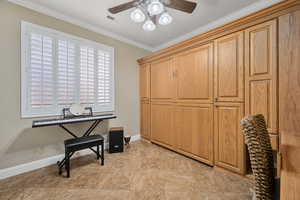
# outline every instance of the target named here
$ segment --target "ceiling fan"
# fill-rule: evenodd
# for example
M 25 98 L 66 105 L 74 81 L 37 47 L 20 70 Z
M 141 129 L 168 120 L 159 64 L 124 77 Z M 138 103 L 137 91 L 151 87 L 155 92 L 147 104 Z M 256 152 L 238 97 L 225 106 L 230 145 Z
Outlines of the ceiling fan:
M 131 19 L 135 22 L 139 23 L 145 21 L 143 28 L 146 31 L 151 31 L 155 30 L 157 23 L 164 25 L 170 24 L 172 21 L 172 16 L 168 13 L 166 8 L 170 8 L 178 10 L 184 12 L 188 13 L 192 13 L 196 7 L 197 3 L 185 0 L 134 0 L 108 9 L 109 13 L 115 14 L 133 8 L 135 8 L 131 14 Z

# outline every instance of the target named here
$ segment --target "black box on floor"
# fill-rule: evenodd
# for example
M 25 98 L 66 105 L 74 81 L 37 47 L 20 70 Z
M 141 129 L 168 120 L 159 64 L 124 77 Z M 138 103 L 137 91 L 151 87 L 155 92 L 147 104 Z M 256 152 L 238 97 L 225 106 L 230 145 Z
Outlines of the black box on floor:
M 124 140 L 123 141 L 124 136 L 124 132 L 122 127 L 117 127 L 115 128 L 111 128 L 109 131 L 108 138 L 109 144 L 109 148 L 108 152 L 110 153 L 114 153 L 123 152 Z

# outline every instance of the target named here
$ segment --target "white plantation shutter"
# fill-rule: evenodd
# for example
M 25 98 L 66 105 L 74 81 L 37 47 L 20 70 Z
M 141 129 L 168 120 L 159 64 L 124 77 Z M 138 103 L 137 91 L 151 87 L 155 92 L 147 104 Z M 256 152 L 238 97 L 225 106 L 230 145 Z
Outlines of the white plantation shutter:
M 76 67 L 75 60 L 76 62 L 75 53 L 75 45 L 74 43 L 63 40 L 58 40 L 58 47 L 57 54 L 58 60 L 57 81 L 57 88 L 58 104 L 61 105 L 70 105 L 76 102 Z
M 31 109 L 35 108 L 44 107 L 44 108 L 48 107 L 53 106 L 54 102 L 54 92 L 53 69 L 53 39 L 49 37 L 38 34 L 31 33 L 30 38 L 29 65 L 27 71 L 28 75 L 29 87 L 28 86 L 29 91 L 30 107 Z
M 114 112 L 114 52 L 113 48 L 83 39 L 62 33 L 54 30 L 31 24 L 26 22 L 22 22 L 22 107 L 22 117 L 39 117 L 56 115 L 60 115 L 63 108 L 68 107 L 72 104 L 77 103 L 92 107 L 94 112 Z
M 95 102 L 95 57 L 94 53 L 95 53 L 93 48 L 83 47 L 81 47 L 80 50 L 80 102 L 83 104 L 93 105 Z
M 97 102 L 100 105 L 109 105 L 111 102 L 111 77 L 110 78 L 111 72 L 110 68 L 111 64 L 111 58 L 109 53 L 104 51 L 98 50 L 98 71 L 97 75 L 98 81 Z

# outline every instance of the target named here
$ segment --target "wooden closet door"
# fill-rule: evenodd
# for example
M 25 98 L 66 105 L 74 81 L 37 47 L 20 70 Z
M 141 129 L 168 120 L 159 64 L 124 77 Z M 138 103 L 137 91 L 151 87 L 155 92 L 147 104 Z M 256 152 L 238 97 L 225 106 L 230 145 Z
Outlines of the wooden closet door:
M 214 145 L 215 149 L 215 165 L 219 166 L 241 174 L 245 174 L 245 148 L 244 139 L 240 125 L 240 121 L 244 115 L 243 104 L 237 103 L 220 103 L 217 105 L 215 105 L 214 114 L 214 137 L 215 141 Z
M 169 100 L 174 98 L 175 97 L 175 93 L 174 76 L 175 75 L 173 66 L 174 62 L 173 63 L 173 58 L 166 58 L 155 62 L 151 64 L 151 99 L 164 100 Z
M 281 185 L 281 200 L 300 200 L 300 122 L 300 55 L 299 57 L 300 49 L 300 12 L 299 10 L 292 13 L 279 17 L 279 94 L 279 121 L 280 145 L 280 150 L 282 154 Z
M 263 114 L 266 120 L 269 133 L 277 133 L 277 84 L 277 24 L 275 19 L 250 28 L 245 31 L 245 76 L 245 115 L 256 114 Z
M 244 37 L 243 32 L 238 32 L 215 40 L 214 45 L 215 49 L 214 64 L 214 78 L 215 82 L 214 86 L 215 90 L 215 101 L 220 102 L 244 102 L 244 54 L 243 56 L 244 49 Z
M 141 134 L 142 138 L 148 139 L 152 138 L 150 136 L 150 105 L 149 100 L 145 100 L 141 101 L 141 109 L 140 113 L 141 124 L 140 122 L 141 130 Z
M 175 129 L 177 137 L 177 149 L 182 153 L 208 164 L 213 165 L 213 105 L 209 104 L 205 105 L 185 105 L 183 104 L 176 107 L 175 124 Z
M 144 64 L 140 66 L 140 98 L 143 99 L 149 99 L 150 97 L 150 64 Z
M 202 103 L 213 103 L 213 44 L 208 44 L 197 48 L 189 50 L 176 56 L 176 67 L 177 89 L 177 98 L 180 100 L 191 100 L 194 102 L 196 101 Z
M 174 147 L 175 140 L 174 125 L 174 106 L 170 104 L 164 103 L 151 103 L 151 141 L 156 142 L 169 148 Z

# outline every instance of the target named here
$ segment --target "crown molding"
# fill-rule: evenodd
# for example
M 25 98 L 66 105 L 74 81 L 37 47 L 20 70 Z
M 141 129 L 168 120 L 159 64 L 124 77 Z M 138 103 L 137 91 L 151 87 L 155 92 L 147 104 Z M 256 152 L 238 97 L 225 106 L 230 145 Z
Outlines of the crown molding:
M 149 46 L 132 40 L 120 35 L 104 29 L 98 27 L 77 19 L 73 17 L 68 16 L 52 9 L 39 5 L 35 3 L 23 0 L 7 0 L 7 1 L 21 6 L 38 12 L 47 15 L 67 22 L 81 27 L 100 34 L 114 39 L 134 46 L 150 51 L 154 52 L 154 48 Z
M 246 30 L 248 28 L 265 22 L 271 20 L 275 20 L 281 16 L 300 9 L 300 0 L 283 0 L 278 3 L 273 4 L 273 5 L 233 21 L 203 33 L 189 38 L 183 41 L 168 47 L 161 50 L 156 51 L 150 55 L 138 59 L 139 64 L 143 64 L 153 62 L 159 59 L 162 59 L 169 56 L 172 56 L 178 53 L 197 47 L 201 45 L 207 44 L 212 42 L 218 38 L 240 31 Z
M 162 44 L 154 48 L 154 51 L 158 51 L 178 43 L 183 41 L 200 34 L 207 32 L 216 28 L 224 25 L 251 14 L 268 7 L 283 1 L 285 0 L 262 0 L 245 7 L 238 11 L 232 13 L 224 17 L 218 19 L 206 25 L 200 27 L 193 31 L 176 38 L 168 42 Z

